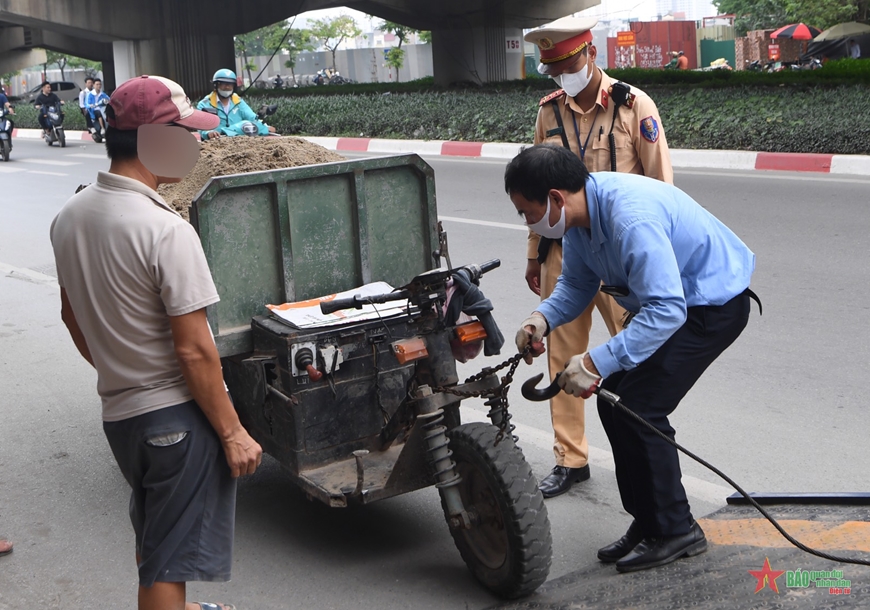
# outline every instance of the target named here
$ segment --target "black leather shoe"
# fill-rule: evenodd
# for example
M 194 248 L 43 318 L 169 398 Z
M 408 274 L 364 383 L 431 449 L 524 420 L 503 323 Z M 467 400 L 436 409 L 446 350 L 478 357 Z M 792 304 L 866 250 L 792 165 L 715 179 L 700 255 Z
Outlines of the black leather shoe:
M 694 556 L 707 551 L 707 543 L 705 535 L 699 525 L 693 521 L 690 531 L 685 535 L 654 538 L 645 538 L 627 555 L 616 563 L 616 569 L 620 572 L 631 572 L 661 566 L 672 562 L 684 556 Z
M 633 520 L 625 535 L 615 542 L 598 550 L 597 556 L 600 561 L 604 563 L 614 563 L 626 556 L 640 543 L 643 538 L 643 533 L 639 525 L 636 521 Z
M 562 494 L 568 491 L 572 485 L 590 479 L 590 470 L 588 465 L 578 468 L 570 468 L 556 465 L 553 469 L 550 474 L 541 481 L 538 486 L 541 491 L 544 498 L 551 498 Z

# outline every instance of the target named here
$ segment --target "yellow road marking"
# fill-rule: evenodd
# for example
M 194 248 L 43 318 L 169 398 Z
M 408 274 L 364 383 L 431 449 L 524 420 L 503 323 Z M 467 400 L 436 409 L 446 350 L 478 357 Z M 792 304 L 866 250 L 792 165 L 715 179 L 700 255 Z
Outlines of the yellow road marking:
M 870 552 L 870 523 L 861 521 L 831 522 L 800 520 L 779 520 L 780 525 L 790 534 L 805 545 L 821 550 L 845 550 Z M 765 519 L 738 519 L 728 520 L 698 519 L 709 542 L 714 544 L 781 548 L 793 546 Z

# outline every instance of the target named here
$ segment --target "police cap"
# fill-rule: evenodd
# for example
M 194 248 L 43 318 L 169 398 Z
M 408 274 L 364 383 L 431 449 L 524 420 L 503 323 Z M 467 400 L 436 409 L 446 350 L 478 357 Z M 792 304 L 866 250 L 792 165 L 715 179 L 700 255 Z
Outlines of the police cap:
M 594 18 L 563 17 L 551 23 L 526 34 L 524 39 L 537 45 L 540 51 L 541 65 L 538 70 L 544 74 L 548 73 L 548 66 L 575 56 L 592 43 L 592 35 L 591 30 L 599 21 Z

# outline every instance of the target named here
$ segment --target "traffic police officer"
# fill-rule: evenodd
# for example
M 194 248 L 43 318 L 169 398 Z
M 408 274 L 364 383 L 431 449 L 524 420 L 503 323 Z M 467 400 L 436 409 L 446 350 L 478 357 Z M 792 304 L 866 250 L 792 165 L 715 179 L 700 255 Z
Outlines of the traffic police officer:
M 597 54 L 591 31 L 598 19 L 566 17 L 526 34 L 525 40 L 536 44 L 540 50 L 539 72 L 553 78 L 561 88 L 540 100 L 535 130 L 534 144 L 549 143 L 567 147 L 581 158 L 590 172 L 613 171 L 640 174 L 673 184 L 673 173 L 667 143 L 659 114 L 653 100 L 642 91 L 615 81 L 595 65 Z M 573 484 L 589 478 L 588 455 L 583 400 L 561 392 L 551 403 L 556 465 L 550 474 L 541 481 L 540 488 L 546 499 L 568 491 Z M 626 313 L 610 296 L 599 292 L 593 301 L 577 319 L 560 327 L 548 336 L 548 359 L 551 381 L 571 357 L 586 350 L 591 326 L 593 306 L 597 307 L 611 335 L 615 335 L 623 326 Z M 528 242 L 526 279 L 531 290 L 545 299 L 552 293 L 562 268 L 561 240 L 544 238 L 530 231 Z

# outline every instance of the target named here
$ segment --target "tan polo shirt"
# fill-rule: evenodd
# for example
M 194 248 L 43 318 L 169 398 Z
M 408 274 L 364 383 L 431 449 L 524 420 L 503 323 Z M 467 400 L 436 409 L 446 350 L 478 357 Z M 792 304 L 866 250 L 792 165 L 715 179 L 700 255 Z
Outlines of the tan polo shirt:
M 192 226 L 169 207 L 156 192 L 136 180 L 100 171 L 96 182 L 71 198 L 53 221 L 50 232 L 56 260 L 59 283 L 66 291 L 77 321 L 84 335 L 98 373 L 98 391 L 103 401 L 103 421 L 118 421 L 188 401 L 192 398 L 181 372 L 175 353 L 169 318 L 193 312 L 219 300 L 198 236 Z
M 547 96 L 541 100 L 536 122 L 534 144 L 546 143 L 563 146 L 562 136 L 557 133 L 558 125 L 552 102 L 555 101 L 561 116 L 570 149 L 583 159 L 589 172 L 610 171 L 610 146 L 608 136 L 613 119 L 614 105 L 610 100 L 609 91 L 614 82 L 602 69 L 602 77 L 596 103 L 586 112 L 561 90 Z M 673 172 L 666 137 L 656 105 L 648 95 L 632 85 L 633 99 L 619 110 L 613 129 L 616 151 L 617 171 L 643 175 L 673 184 Z M 539 236 L 530 231 L 526 258 L 536 258 Z M 585 153 L 581 156 L 581 146 L 585 146 Z

